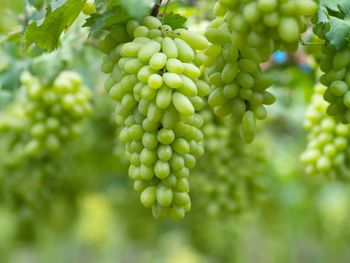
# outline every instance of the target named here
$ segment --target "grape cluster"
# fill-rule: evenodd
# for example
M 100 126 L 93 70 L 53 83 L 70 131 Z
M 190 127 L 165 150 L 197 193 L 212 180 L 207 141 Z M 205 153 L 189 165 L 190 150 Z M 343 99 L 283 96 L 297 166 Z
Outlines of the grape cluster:
M 270 92 L 266 90 L 272 83 L 272 78 L 261 70 L 259 66 L 260 62 L 259 54 L 252 48 L 247 47 L 239 50 L 231 43 L 227 43 L 222 46 L 212 44 L 206 53 L 209 57 L 213 57 L 210 52 L 215 49 L 221 52 L 216 56 L 214 64 L 206 71 L 210 82 L 214 87 L 209 96 L 208 101 L 209 106 L 213 109 L 216 115 L 222 117 L 232 115 L 236 123 L 240 124 L 241 135 L 244 140 L 249 143 L 254 139 L 256 127 L 256 119 L 261 120 L 265 119 L 268 114 L 264 105 L 269 105 L 275 102 L 275 98 Z
M 345 124 L 335 122 L 334 118 L 327 115 L 326 111 L 328 104 L 323 98 L 323 96 L 327 88 L 320 84 L 318 84 L 315 88 L 311 103 L 307 111 L 304 125 L 308 133 L 308 141 L 307 148 L 301 156 L 301 159 L 305 166 L 305 170 L 307 174 L 314 175 L 321 174 L 330 178 L 346 178 L 350 176 L 350 171 L 348 165 L 350 158 L 349 146 L 350 132 L 350 126 Z
M 0 131 L 1 133 L 10 132 L 21 133 L 25 128 L 26 121 L 25 118 L 23 110 L 21 106 L 23 106 L 18 103 L 14 103 L 16 104 L 10 106 L 1 112 L 0 113 Z
M 350 44 L 341 50 L 337 50 L 325 37 L 325 33 L 328 30 L 326 25 L 322 23 L 317 24 L 318 17 L 315 15 L 312 20 L 314 24 L 313 31 L 318 38 L 325 42 L 321 47 L 320 69 L 325 73 L 319 77 L 319 81 L 321 84 L 327 87 L 323 95 L 324 98 L 329 104 L 327 108 L 327 114 L 333 117 L 338 122 L 346 124 L 350 123 L 350 89 L 349 91 L 350 83 Z M 342 19 L 341 14 L 337 14 L 338 19 Z
M 23 105 L 16 101 L 11 105 L 6 108 L 0 112 L 0 157 L 0 170 L 4 167 L 16 167 L 21 162 L 23 155 L 23 145 L 19 143 L 24 139 L 27 126 L 27 120 L 23 109 Z
M 203 160 L 195 171 L 195 175 L 192 178 L 191 184 L 194 186 L 194 200 L 197 201 L 207 208 L 208 215 L 215 217 L 225 217 L 231 214 L 236 215 L 261 202 L 266 198 L 266 190 L 268 185 L 265 173 L 267 169 L 265 155 L 261 145 L 255 144 L 249 145 L 245 144 L 240 140 L 237 128 L 233 128 L 232 120 L 215 120 L 211 113 L 203 113 L 205 117 L 204 134 L 206 138 L 205 143 L 205 154 Z
M 261 56 L 262 61 L 266 61 L 276 49 L 280 48 L 289 51 L 295 51 L 298 47 L 300 34 L 307 29 L 305 21 L 305 17 L 310 16 L 316 11 L 317 5 L 311 0 L 249 0 L 245 1 L 235 0 L 219 0 L 214 11 L 218 16 L 222 15 L 227 22 L 228 26 L 232 31 L 232 37 L 235 43 L 240 47 L 250 46 L 256 48 Z
M 261 56 L 256 49 L 248 46 L 243 47 L 239 47 L 232 36 L 232 31 L 224 18 L 217 18 L 207 27 L 206 36 L 212 44 L 206 49 L 205 53 L 208 58 L 206 62 L 207 71 L 206 72 L 210 82 L 214 87 L 209 97 L 208 102 L 209 106 L 213 109 L 216 115 L 222 117 L 232 115 L 236 123 L 240 125 L 241 136 L 248 143 L 252 142 L 255 136 L 256 124 L 256 119 L 261 120 L 265 119 L 267 114 L 265 106 L 274 103 L 275 97 L 266 89 L 272 85 L 272 78 L 268 75 L 264 73 L 260 66 L 261 62 Z
M 327 114 L 334 117 L 336 121 L 339 121 L 343 123 L 350 123 L 350 69 L 350 47 L 344 48 L 346 49 L 340 51 L 336 50 L 326 43 L 322 48 L 323 56 L 321 60 L 320 67 L 324 74 L 320 78 L 320 82 L 327 87 L 327 89 L 324 94 L 324 98 L 329 104 L 327 110 Z
M 346 124 L 350 123 L 350 91 L 348 94 L 348 87 L 350 83 L 350 74 L 348 69 L 350 62 L 350 46 L 345 47 L 343 50 L 336 50 L 326 38 L 325 33 L 328 29 L 325 23 L 318 23 L 318 18 L 315 14 L 312 19 L 314 25 L 313 29 L 313 33 L 322 41 L 319 46 L 321 54 L 319 61 L 320 68 L 324 73 L 319 78 L 319 82 L 326 87 L 327 87 L 323 95 L 324 99 L 329 103 L 326 111 L 328 115 L 332 116 L 337 122 L 341 122 Z M 338 14 L 338 18 L 341 19 L 340 14 Z
M 203 97 L 208 94 L 210 87 L 205 81 L 200 80 L 201 70 L 198 66 L 201 57 L 197 54 L 197 50 L 204 50 L 208 45 L 206 38 L 196 33 L 183 29 L 174 30 L 168 25 L 164 25 L 155 17 L 147 16 L 140 23 L 136 21 L 129 21 L 126 26 L 128 34 L 133 37 L 132 41 L 118 45 L 111 53 L 115 57 L 113 63 L 105 72 L 112 72 L 111 76 L 107 80 L 105 85 L 111 96 L 117 103 L 116 110 L 117 122 L 121 129 L 119 136 L 119 140 L 126 145 L 125 155 L 129 162 L 129 177 L 134 180 L 134 189 L 141 194 L 140 198 L 143 205 L 152 209 L 153 217 L 161 218 L 167 215 L 175 219 L 181 219 L 191 208 L 188 178 L 190 169 L 195 166 L 197 158 L 203 154 L 204 150 L 202 143 L 203 135 L 200 129 L 203 123 L 202 116 L 196 112 L 204 105 Z M 113 61 L 107 58 L 102 66 L 106 68 L 106 61 Z
M 254 139 L 256 120 L 264 120 L 267 114 L 265 106 L 274 103 L 274 96 L 266 90 L 272 83 L 271 77 L 264 73 L 260 66 L 261 63 L 267 61 L 275 50 L 279 48 L 294 52 L 298 46 L 300 34 L 307 29 L 304 20 L 304 16 L 312 15 L 317 6 L 310 0 L 249 0 L 245 1 L 231 0 L 220 0 L 215 4 L 214 11 L 216 17 L 209 25 L 205 34 L 208 40 L 212 43 L 206 51 L 208 58 L 206 62 L 208 77 L 214 88 L 209 98 L 209 104 L 218 116 L 224 116 L 232 114 L 235 120 L 240 126 L 241 135 L 246 142 L 250 143 Z
M 91 112 L 91 106 L 89 102 L 91 95 L 88 89 L 83 86 L 79 75 L 73 72 L 68 71 L 64 71 L 56 78 L 51 86 L 42 85 L 38 79 L 26 73 L 22 75 L 21 79 L 23 87 L 25 91 L 25 111 L 28 121 L 30 137 L 25 146 L 25 153 L 30 157 L 34 157 L 45 156 L 59 152 L 62 146 L 75 137 L 80 134 L 81 124 L 81 120 Z

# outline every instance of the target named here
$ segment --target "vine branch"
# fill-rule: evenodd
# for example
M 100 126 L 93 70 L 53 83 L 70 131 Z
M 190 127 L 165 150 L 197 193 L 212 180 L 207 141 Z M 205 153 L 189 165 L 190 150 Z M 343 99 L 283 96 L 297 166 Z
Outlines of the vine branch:
M 151 15 L 153 16 L 157 16 L 159 13 L 160 8 L 162 0 L 157 0 L 154 5 L 152 9 L 151 10 Z

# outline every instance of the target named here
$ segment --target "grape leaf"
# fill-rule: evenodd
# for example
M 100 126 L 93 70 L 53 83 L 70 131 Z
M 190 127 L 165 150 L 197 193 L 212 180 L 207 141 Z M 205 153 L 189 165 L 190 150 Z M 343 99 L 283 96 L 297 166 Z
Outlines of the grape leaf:
M 121 3 L 122 5 L 132 17 L 139 18 L 141 18 L 146 15 L 149 14 L 152 4 L 156 1 L 152 0 L 121 0 Z
M 42 0 L 29 0 L 27 1 L 37 9 L 40 10 L 44 5 L 44 1 Z
M 95 0 L 95 2 L 97 13 L 101 13 L 99 14 L 106 13 L 108 11 L 109 11 L 114 7 L 120 5 L 120 0 Z
M 173 29 L 184 28 L 187 20 L 186 18 L 178 14 L 171 12 L 166 14 L 163 20 L 163 23 L 171 26 L 172 28 Z
M 83 25 L 83 27 L 90 27 L 90 29 L 91 33 L 95 33 L 105 28 L 106 19 L 107 20 L 114 14 L 110 12 L 106 12 L 108 13 L 100 14 L 96 13 L 92 14 L 89 18 L 88 17 Z
M 66 31 L 72 24 L 78 16 L 83 8 L 86 0 L 67 0 L 66 2 L 52 12 L 48 10 L 45 16 L 45 19 L 42 24 L 38 26 L 36 21 L 32 22 L 27 28 L 24 34 L 24 42 L 25 48 L 28 48 L 32 43 L 36 43 L 37 46 L 42 49 L 47 49 L 48 51 L 52 51 L 57 47 L 59 38 L 63 31 Z
M 326 39 L 332 46 L 338 50 L 345 48 L 349 44 L 350 40 L 350 0 L 320 0 L 318 15 L 318 23 L 329 25 L 323 27 L 329 29 L 325 34 Z
M 123 22 L 127 21 L 132 18 L 130 16 L 122 6 L 116 6 L 110 11 L 103 14 L 93 14 L 88 18 L 87 18 L 85 23 L 84 23 L 83 27 L 90 27 L 91 33 L 96 33 L 97 31 L 105 29 L 113 25 Z
M 350 36 L 350 22 L 348 21 L 343 20 L 336 17 L 330 17 L 330 30 L 325 34 L 326 38 L 331 45 L 338 49 L 340 49 L 344 48 L 349 44 Z

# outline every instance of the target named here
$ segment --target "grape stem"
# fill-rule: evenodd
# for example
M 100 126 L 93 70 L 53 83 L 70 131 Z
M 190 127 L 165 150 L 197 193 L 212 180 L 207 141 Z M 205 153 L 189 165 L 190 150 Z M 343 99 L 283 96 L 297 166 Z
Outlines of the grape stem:
M 162 0 L 157 0 L 154 5 L 152 9 L 151 10 L 151 15 L 156 17 L 157 16 L 158 16 Z
M 323 43 L 315 42 L 306 42 L 302 39 L 300 39 L 300 44 L 304 46 L 309 46 L 314 45 L 318 46 L 316 45 L 323 45 Z

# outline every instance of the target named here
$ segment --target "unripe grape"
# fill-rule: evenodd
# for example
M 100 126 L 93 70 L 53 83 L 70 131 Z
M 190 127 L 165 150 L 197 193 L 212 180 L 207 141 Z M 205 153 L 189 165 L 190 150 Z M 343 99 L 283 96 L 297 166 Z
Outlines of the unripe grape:
M 306 149 L 302 155 L 301 160 L 306 166 L 305 170 L 308 174 L 313 175 L 322 174 L 328 177 L 333 177 L 333 175 L 343 179 L 344 175 L 339 167 L 346 165 L 346 162 L 343 156 L 347 153 L 347 149 L 349 142 L 348 135 L 350 131 L 349 125 L 338 123 L 331 117 L 326 114 L 331 108 L 332 104 L 328 106 L 327 102 L 323 100 L 323 96 L 328 97 L 324 95 L 327 90 L 340 96 L 344 93 L 341 88 L 348 89 L 345 83 L 341 81 L 335 81 L 330 89 L 318 84 L 315 88 L 313 96 L 306 115 L 307 120 L 306 125 L 309 133 L 308 138 L 308 144 Z
M 255 144 L 245 144 L 240 138 L 238 130 L 231 119 L 219 119 L 210 112 L 205 115 L 204 131 L 206 138 L 204 142 L 206 149 L 206 154 L 203 160 L 195 170 L 196 174 L 191 178 L 194 200 L 201 204 L 210 217 L 220 217 L 227 218 L 232 214 L 235 218 L 240 214 L 252 208 L 264 199 L 267 184 L 265 180 L 266 176 L 265 172 L 267 167 L 264 152 Z M 175 203 L 179 204 L 188 202 L 188 197 L 183 193 L 179 194 L 175 192 L 173 198 Z M 183 186 L 187 188 L 186 177 L 179 180 L 175 187 L 182 188 L 182 183 L 186 183 Z M 189 165 L 190 155 L 185 155 L 185 164 Z
M 116 108 L 117 122 L 121 127 L 119 138 L 121 143 L 125 144 L 125 155 L 130 164 L 129 169 L 129 177 L 135 181 L 133 188 L 141 194 L 140 198 L 145 207 L 152 207 L 153 217 L 160 218 L 172 213 L 174 218 L 182 218 L 191 206 L 188 193 L 189 189 L 187 179 L 176 187 L 179 178 L 189 177 L 189 169 L 194 167 L 197 159 L 203 154 L 204 150 L 200 144 L 203 139 L 203 135 L 200 129 L 204 121 L 195 113 L 204 106 L 203 97 L 208 94 L 210 87 L 204 80 L 200 80 L 202 73 L 200 61 L 204 61 L 205 55 L 200 56 L 196 51 L 206 49 L 209 43 L 205 37 L 184 29 L 178 29 L 173 32 L 170 26 L 163 25 L 157 17 L 146 17 L 139 22 L 129 21 L 126 26 L 127 35 L 134 37 L 131 41 L 120 44 L 114 52 L 110 51 L 104 61 L 104 71 L 113 74 L 105 85 L 112 98 L 118 102 Z M 175 204 L 173 199 L 174 191 L 178 192 Z M 184 125 L 185 129 L 180 130 Z
M 27 91 L 24 98 L 25 102 L 32 106 L 25 108 L 25 114 L 29 120 L 28 122 L 30 134 L 33 139 L 26 145 L 26 152 L 30 157 L 39 158 L 56 154 L 64 149 L 64 146 L 70 141 L 80 135 L 80 127 L 82 119 L 91 113 L 91 107 L 89 102 L 90 98 L 90 93 L 87 88 L 83 86 L 79 75 L 73 72 L 67 71 L 62 71 L 50 86 L 45 86 L 41 84 L 39 80 L 29 74 L 25 73 L 24 89 Z M 37 104 L 30 104 L 34 102 Z M 40 100 L 40 106 L 38 103 Z

